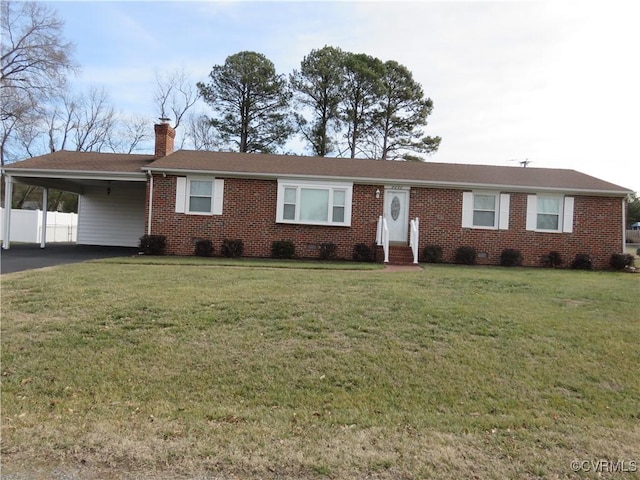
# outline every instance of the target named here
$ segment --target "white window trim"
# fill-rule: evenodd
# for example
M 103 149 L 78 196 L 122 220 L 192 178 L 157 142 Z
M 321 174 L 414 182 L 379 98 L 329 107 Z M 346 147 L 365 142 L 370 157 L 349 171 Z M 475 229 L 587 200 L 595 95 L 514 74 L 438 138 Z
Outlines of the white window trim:
M 574 202 L 574 197 L 567 196 L 556 194 L 533 194 L 527 196 L 527 209 L 526 230 L 547 233 L 573 233 Z M 538 207 L 538 198 L 553 198 L 559 200 L 558 229 L 541 229 L 537 228 Z
M 199 215 L 203 216 L 216 215 L 221 215 L 223 210 L 224 180 L 206 176 L 189 176 L 185 177 L 176 177 L 176 197 L 175 212 L 191 215 Z M 205 181 L 212 182 L 211 210 L 209 212 L 193 211 L 189 211 L 190 187 L 191 181 Z
M 276 219 L 277 223 L 332 226 L 342 226 L 351 227 L 353 183 L 349 182 L 319 182 L 303 180 L 288 180 L 278 179 Z M 333 214 L 333 207 L 334 191 L 339 190 L 345 191 L 344 217 L 344 222 L 320 221 L 304 221 L 299 219 L 300 211 L 300 194 L 301 188 L 307 188 L 325 190 L 329 191 L 328 219 L 331 219 Z M 296 189 L 296 199 L 295 220 L 284 219 L 284 196 L 285 188 L 292 188 Z
M 501 193 L 496 191 L 479 191 L 463 192 L 462 228 L 466 228 L 488 230 L 509 230 L 510 194 Z M 494 222 L 492 226 L 473 225 L 474 201 L 474 195 L 483 195 L 494 196 L 496 200 Z

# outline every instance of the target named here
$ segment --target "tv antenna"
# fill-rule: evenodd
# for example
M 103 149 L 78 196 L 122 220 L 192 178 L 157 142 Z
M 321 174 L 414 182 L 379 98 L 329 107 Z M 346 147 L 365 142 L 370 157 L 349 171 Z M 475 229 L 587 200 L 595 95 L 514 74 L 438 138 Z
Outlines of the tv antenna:
M 525 160 L 515 159 L 511 159 L 508 161 L 515 161 L 519 162 L 522 167 L 525 168 L 531 163 L 534 161 L 528 159 L 528 158 L 523 159 Z

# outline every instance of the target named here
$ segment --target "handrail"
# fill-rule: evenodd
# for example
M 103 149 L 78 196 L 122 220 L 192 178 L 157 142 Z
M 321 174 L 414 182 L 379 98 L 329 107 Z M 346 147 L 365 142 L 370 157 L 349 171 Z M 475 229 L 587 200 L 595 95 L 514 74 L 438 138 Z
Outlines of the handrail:
M 377 244 L 383 246 L 384 256 L 384 263 L 389 263 L 389 231 L 387 222 L 385 217 L 380 215 L 378 222 Z
M 419 218 L 417 217 L 411 220 L 410 225 L 411 226 L 410 233 L 410 245 L 412 250 L 413 256 L 413 263 L 418 264 L 419 235 Z
M 382 227 L 382 239 L 384 254 L 384 263 L 389 263 L 389 231 L 387 221 L 383 216 Z

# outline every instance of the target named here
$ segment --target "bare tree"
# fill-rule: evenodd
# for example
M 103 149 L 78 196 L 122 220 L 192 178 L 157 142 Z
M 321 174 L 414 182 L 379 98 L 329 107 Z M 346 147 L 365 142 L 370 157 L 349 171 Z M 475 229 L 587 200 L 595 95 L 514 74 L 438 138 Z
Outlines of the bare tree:
M 194 149 L 199 150 L 209 151 L 217 149 L 219 146 L 221 141 L 216 131 L 207 116 L 203 114 L 192 114 L 187 117 L 185 128 L 185 138 L 190 140 Z
M 32 102 L 57 92 L 64 86 L 67 74 L 75 69 L 72 57 L 74 46 L 70 43 L 64 41 L 62 34 L 64 24 L 50 7 L 34 2 L 16 2 L 9 0 L 1 3 L 1 35 L 0 88 L 4 97 L 11 90 L 19 91 L 21 96 L 29 98 Z M 2 118 L 13 113 L 3 110 Z
M 136 116 L 131 117 L 119 117 L 117 123 L 115 130 L 109 137 L 109 148 L 114 152 L 130 154 L 137 150 L 141 142 L 145 141 L 150 137 L 149 130 L 150 121 L 144 117 Z
M 68 93 L 61 96 L 58 103 L 49 106 L 48 110 L 43 116 L 47 124 L 48 144 L 48 149 L 51 153 L 57 150 L 65 150 L 74 130 L 77 128 L 76 118 L 78 107 L 78 99 L 73 97 Z
M 131 153 L 136 150 L 141 142 L 147 139 L 149 135 L 147 131 L 149 123 L 146 119 L 139 117 L 123 117 L 116 112 L 105 90 L 93 87 L 86 94 L 74 95 L 68 92 L 48 104 L 34 121 L 18 130 L 12 143 L 21 151 L 22 156 L 32 156 L 48 152 L 63 150 L 90 151 L 98 152 L 107 151 L 122 153 Z
M 87 151 L 100 152 L 111 143 L 110 136 L 114 131 L 117 122 L 116 113 L 113 107 L 110 103 L 108 96 L 105 90 L 92 87 L 87 96 L 81 96 L 78 102 L 80 107 L 76 109 L 74 117 L 76 127 L 74 131 L 74 141 L 76 151 Z
M 188 110 L 195 104 L 199 97 L 198 89 L 194 83 L 183 69 L 179 69 L 163 74 L 156 72 L 156 87 L 154 93 L 154 101 L 160 118 L 174 118 L 174 123 L 173 128 L 178 128 Z
M 0 3 L 0 121 L 1 125 L 0 152 L 0 163 L 3 165 L 20 157 L 17 146 L 23 144 L 30 137 L 29 130 L 33 130 L 33 126 L 41 123 L 42 106 L 63 90 L 67 74 L 74 71 L 76 67 L 72 59 L 74 46 L 63 39 L 63 23 L 51 8 L 35 2 L 16 2 L 9 0 Z M 27 145 L 33 146 L 33 135 Z M 31 148 L 27 148 L 27 154 L 31 154 Z M 22 138 L 14 138 L 17 134 Z
M 1 165 L 5 165 L 5 161 L 9 160 L 11 154 L 10 149 L 10 140 L 19 127 L 19 119 L 26 113 L 22 111 L 18 111 L 16 104 L 10 107 L 6 104 L 10 99 L 8 95 L 7 97 L 0 100 L 3 110 L 2 119 L 0 123 L 1 133 L 0 144 L 0 155 Z M 9 108 L 16 113 L 13 115 L 4 115 L 4 108 Z M 18 107 L 22 110 L 23 107 Z

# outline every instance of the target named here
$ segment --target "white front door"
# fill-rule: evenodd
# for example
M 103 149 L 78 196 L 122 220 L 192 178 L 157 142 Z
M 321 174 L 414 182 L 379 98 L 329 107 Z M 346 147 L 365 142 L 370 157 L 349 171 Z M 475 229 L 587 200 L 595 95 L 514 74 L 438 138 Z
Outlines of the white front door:
M 384 193 L 384 214 L 387 221 L 389 232 L 389 242 L 408 242 L 408 212 L 409 190 L 387 188 Z

